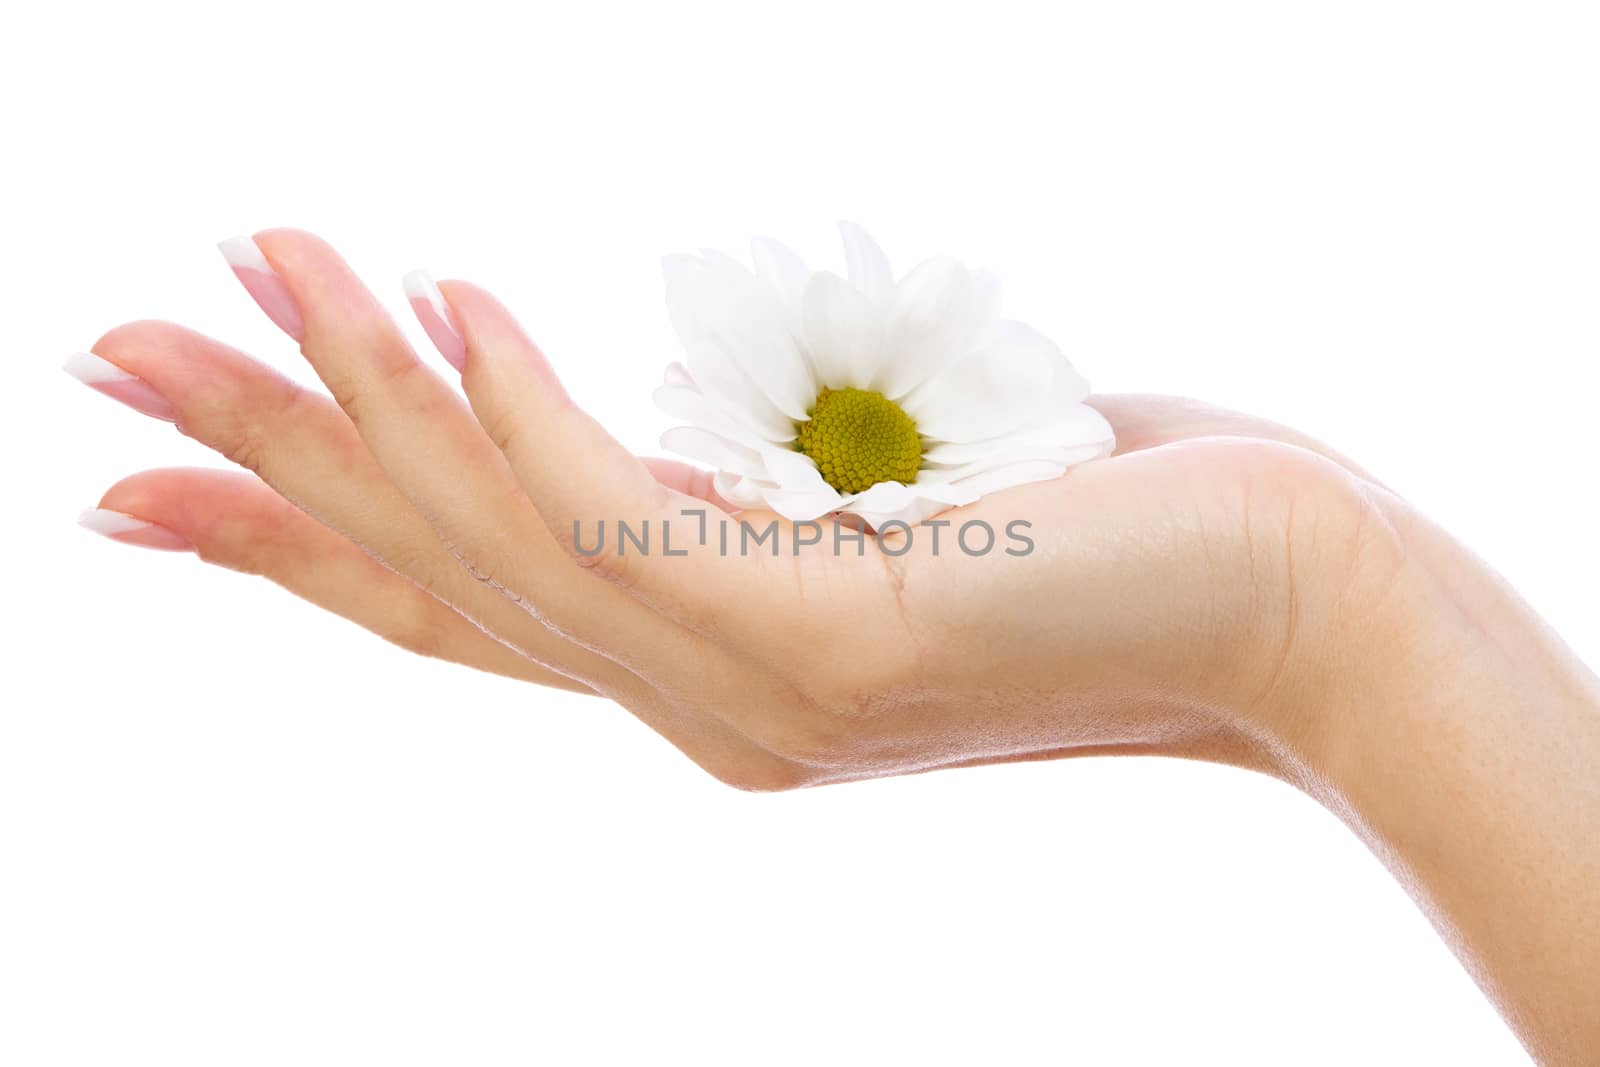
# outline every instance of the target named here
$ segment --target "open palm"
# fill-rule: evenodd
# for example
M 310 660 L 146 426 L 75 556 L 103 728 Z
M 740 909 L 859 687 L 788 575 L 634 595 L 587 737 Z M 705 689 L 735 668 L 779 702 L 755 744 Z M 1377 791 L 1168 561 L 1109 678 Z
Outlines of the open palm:
M 409 649 L 543 684 L 596 692 L 623 705 L 720 779 L 745 788 L 774 789 L 951 765 L 1124 748 L 1235 758 L 1239 707 L 1271 696 L 1298 623 L 1297 574 L 1313 551 L 1319 567 L 1370 568 L 1376 482 L 1317 443 L 1273 424 L 1173 398 L 1118 396 L 1093 400 L 1117 431 L 1119 452 L 1054 479 L 994 494 L 915 530 L 886 532 L 881 542 L 827 522 L 801 530 L 766 513 L 729 514 L 704 472 L 674 462 L 636 459 L 568 399 L 547 362 L 498 301 L 465 282 L 441 287 L 461 332 L 466 401 L 414 353 L 378 302 L 325 243 L 299 231 L 269 231 L 254 239 L 272 276 L 294 313 L 273 316 L 297 340 L 332 397 L 304 391 L 238 351 L 170 323 L 139 322 L 109 332 L 93 353 L 158 398 L 141 404 L 250 472 L 148 471 L 118 484 L 101 507 L 151 525 L 119 532 L 123 539 L 194 546 L 209 561 L 263 575 Z M 656 540 L 619 553 L 619 522 Z

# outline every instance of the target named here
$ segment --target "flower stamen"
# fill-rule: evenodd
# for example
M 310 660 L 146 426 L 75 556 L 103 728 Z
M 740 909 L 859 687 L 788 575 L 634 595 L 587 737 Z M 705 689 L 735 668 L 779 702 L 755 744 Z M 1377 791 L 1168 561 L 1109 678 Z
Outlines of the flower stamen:
M 814 460 L 825 482 L 844 495 L 858 493 L 887 480 L 907 484 L 914 482 L 922 463 L 922 443 L 915 422 L 896 404 L 878 392 L 851 388 L 835 390 L 823 387 L 808 415 L 808 420 L 797 423 L 796 449 Z

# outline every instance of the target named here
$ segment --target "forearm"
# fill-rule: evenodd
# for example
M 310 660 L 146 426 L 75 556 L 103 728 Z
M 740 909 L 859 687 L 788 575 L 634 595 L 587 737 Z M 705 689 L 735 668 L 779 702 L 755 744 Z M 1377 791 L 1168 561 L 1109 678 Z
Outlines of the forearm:
M 1317 724 L 1303 753 L 1306 787 L 1350 824 L 1397 875 L 1535 1055 L 1549 1064 L 1591 1062 L 1600 1051 L 1600 757 L 1600 689 L 1594 676 L 1494 574 L 1426 522 L 1406 520 L 1411 550 L 1382 612 L 1345 622 L 1354 645 L 1325 661 Z

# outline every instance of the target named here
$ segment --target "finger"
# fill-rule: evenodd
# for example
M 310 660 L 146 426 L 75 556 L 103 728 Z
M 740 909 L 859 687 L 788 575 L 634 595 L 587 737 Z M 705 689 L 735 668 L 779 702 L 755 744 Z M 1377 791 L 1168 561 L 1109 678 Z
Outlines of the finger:
M 594 656 L 616 659 L 623 677 L 595 685 L 719 777 L 775 759 L 719 717 L 698 713 L 705 692 L 740 696 L 736 665 L 692 635 L 651 612 L 619 590 L 576 567 L 552 539 L 500 455 L 456 395 L 414 355 L 388 315 L 333 249 L 316 237 L 298 231 L 276 230 L 228 243 L 236 252 L 241 242 L 252 257 L 240 276 L 272 318 L 301 343 L 301 350 L 330 391 L 377 467 L 478 579 Z
M 447 315 L 465 354 L 463 380 L 474 414 L 505 457 L 556 540 L 589 568 L 718 647 L 720 660 L 733 660 L 735 670 L 705 673 L 705 681 L 688 687 L 688 698 L 746 735 L 780 750 L 795 728 L 772 715 L 772 704 L 752 697 L 747 664 L 794 664 L 796 629 L 772 625 L 774 595 L 787 595 L 796 615 L 804 608 L 814 630 L 837 634 L 840 628 L 825 602 L 857 607 L 873 602 L 846 591 L 854 585 L 882 596 L 881 569 L 850 565 L 865 558 L 812 556 L 778 565 L 775 555 L 725 559 L 715 524 L 727 516 L 705 501 L 673 491 L 570 401 L 541 355 L 502 306 L 484 291 L 458 281 L 434 293 L 441 322 Z M 577 525 L 581 520 L 595 530 L 601 520 L 626 520 L 634 530 L 656 531 L 656 552 L 623 552 L 618 542 L 587 558 L 578 544 Z M 763 687 L 782 686 L 785 675 L 764 670 L 756 675 Z M 808 583 L 798 572 L 802 561 L 816 570 L 809 600 L 800 588 Z M 705 541 L 697 539 L 691 514 L 698 514 L 708 528 Z M 668 550 L 667 530 L 678 530 L 676 554 Z
M 180 430 L 255 474 L 283 496 L 430 593 L 464 613 L 544 666 L 605 692 L 630 686 L 629 675 L 610 661 L 567 643 L 464 572 L 409 501 L 388 481 L 343 413 L 327 398 L 301 388 L 237 350 L 173 324 L 149 321 L 115 328 L 95 343 L 91 357 L 95 364 L 73 372 L 84 380 L 121 373 L 157 398 Z
M 502 591 L 568 639 L 653 679 L 671 676 L 686 657 L 697 655 L 689 635 L 575 566 L 553 541 L 505 462 L 453 389 L 418 359 L 389 315 L 331 247 L 312 235 L 291 229 L 259 233 L 253 241 L 298 309 L 304 327 L 301 349 L 386 475 L 479 579 Z
M 1217 407 L 1185 397 L 1131 394 L 1092 395 L 1087 401 L 1111 422 L 1117 441 L 1115 454 L 1137 451 L 1191 438 L 1219 436 L 1253 437 L 1290 444 L 1326 457 L 1362 479 L 1381 486 L 1380 482 L 1356 463 L 1319 441 L 1292 428 L 1261 418 Z
M 405 578 L 378 563 L 353 542 L 318 522 L 250 475 L 236 472 L 193 469 L 143 471 L 116 484 L 102 497 L 99 508 L 151 523 L 185 540 L 205 562 L 268 579 L 297 596 L 345 618 L 410 652 L 441 659 L 517 679 L 578 692 L 593 692 L 573 680 L 535 664 Z
M 118 540 L 150 547 L 192 549 L 206 562 L 267 578 L 303 599 L 350 620 L 406 650 L 522 680 L 579 692 L 591 692 L 571 679 L 538 666 L 404 578 L 376 562 L 352 542 L 319 523 L 248 474 L 222 471 L 179 469 L 142 472 L 113 485 L 84 523 Z M 807 782 L 803 769 L 749 744 L 738 742 L 662 711 L 641 718 L 702 767 L 728 783 L 750 789 L 790 788 Z
M 696 467 L 678 460 L 653 457 L 643 457 L 642 462 L 658 483 L 675 492 L 707 502 L 713 507 L 726 513 L 730 513 L 738 509 L 716 492 L 712 471 Z
M 741 605 L 760 604 L 771 588 L 763 555 L 731 562 L 717 555 L 718 536 L 688 516 L 699 513 L 710 527 L 727 520 L 725 512 L 663 483 L 570 399 L 544 356 L 495 297 L 465 282 L 449 282 L 439 290 L 462 333 L 466 355 L 463 385 L 480 424 L 503 454 L 556 540 L 582 564 L 695 631 L 725 638 L 733 628 L 747 628 L 751 621 L 740 618 Z M 580 541 L 585 529 L 597 536 L 601 520 L 670 538 L 677 554 L 624 552 L 619 542 L 587 555 Z

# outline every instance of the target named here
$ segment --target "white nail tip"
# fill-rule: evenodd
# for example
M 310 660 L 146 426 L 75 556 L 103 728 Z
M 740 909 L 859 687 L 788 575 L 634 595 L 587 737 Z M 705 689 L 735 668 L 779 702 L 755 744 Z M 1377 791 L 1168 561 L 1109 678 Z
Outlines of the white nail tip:
M 152 527 L 154 524 L 141 520 L 127 514 L 105 509 L 91 508 L 82 512 L 78 519 L 80 525 L 94 532 L 107 536 L 125 534 Z
M 231 267 L 243 269 L 252 269 L 268 274 L 273 274 L 272 268 L 253 239 L 248 236 L 238 236 L 219 242 L 218 249 Z
M 442 318 L 445 314 L 446 308 L 441 291 L 430 275 L 426 271 L 416 270 L 405 275 L 402 284 L 408 298 L 426 300 Z
M 92 353 L 80 352 L 71 354 L 64 363 L 62 369 L 71 376 L 81 382 L 88 385 L 136 380 L 136 376 Z

